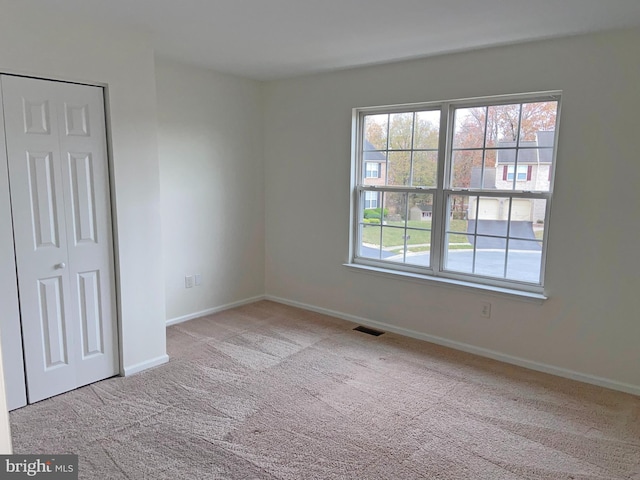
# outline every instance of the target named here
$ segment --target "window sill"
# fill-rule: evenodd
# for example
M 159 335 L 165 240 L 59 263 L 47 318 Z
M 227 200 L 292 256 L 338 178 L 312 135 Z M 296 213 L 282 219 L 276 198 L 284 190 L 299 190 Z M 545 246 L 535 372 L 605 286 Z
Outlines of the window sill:
M 481 293 L 534 303 L 541 304 L 549 298 L 543 294 L 512 289 L 457 280 L 453 279 L 400 271 L 387 269 L 365 265 L 352 263 L 345 263 L 344 266 L 353 269 L 357 272 L 401 280 L 410 282 L 423 284 L 432 282 L 444 287 L 459 289 L 465 289 L 477 293 Z

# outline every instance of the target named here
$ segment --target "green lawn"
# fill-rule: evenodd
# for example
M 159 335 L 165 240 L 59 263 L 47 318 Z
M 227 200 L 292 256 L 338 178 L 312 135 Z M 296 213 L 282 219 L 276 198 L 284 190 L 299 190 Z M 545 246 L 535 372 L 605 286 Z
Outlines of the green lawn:
M 408 221 L 406 234 L 410 237 L 407 242 L 409 246 L 418 245 L 420 247 L 411 248 L 411 251 L 422 251 L 427 250 L 431 242 L 431 221 Z M 403 221 L 395 222 L 390 221 L 382 226 L 383 244 L 384 247 L 403 246 L 405 233 Z M 363 230 L 363 242 L 378 245 L 380 241 L 380 225 L 364 225 Z M 466 231 L 466 221 L 462 220 L 451 220 L 451 230 Z M 460 234 L 454 234 L 450 236 L 450 242 L 455 243 L 467 243 L 467 239 L 466 235 Z
M 537 230 L 534 229 L 534 234 L 536 238 L 536 239 L 541 240 L 543 239 L 544 231 L 543 229 Z

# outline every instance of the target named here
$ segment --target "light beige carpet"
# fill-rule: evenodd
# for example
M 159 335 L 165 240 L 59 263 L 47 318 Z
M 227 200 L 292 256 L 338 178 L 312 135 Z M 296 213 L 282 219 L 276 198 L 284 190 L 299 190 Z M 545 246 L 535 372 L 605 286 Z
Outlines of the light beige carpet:
M 166 365 L 128 378 L 114 378 L 17 410 L 11 414 L 14 448 L 17 453 L 79 453 L 81 478 L 94 479 L 533 479 L 640 479 L 640 398 L 531 371 L 387 333 L 378 337 L 352 331 L 354 324 L 270 302 L 261 302 L 168 328 L 168 347 L 172 360 Z

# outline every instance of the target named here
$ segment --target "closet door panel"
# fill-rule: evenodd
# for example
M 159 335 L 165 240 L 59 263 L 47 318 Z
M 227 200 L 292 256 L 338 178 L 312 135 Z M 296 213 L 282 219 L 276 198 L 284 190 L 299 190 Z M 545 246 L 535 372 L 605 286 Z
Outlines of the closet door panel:
M 73 314 L 76 324 L 78 337 L 76 371 L 78 385 L 84 385 L 119 373 L 119 362 L 116 321 L 114 273 L 108 167 L 106 145 L 104 104 L 101 89 L 82 85 L 59 84 L 57 120 L 61 127 L 59 133 L 63 175 L 69 267 L 69 273 L 72 285 L 71 297 Z
M 9 177 L 12 208 L 21 318 L 29 403 L 75 388 L 74 352 L 70 349 L 77 341 L 68 309 L 71 304 L 70 285 L 67 267 L 68 259 L 61 162 L 58 136 L 57 107 L 49 89 L 40 87 L 42 81 L 17 77 L 3 76 L 2 82 Z

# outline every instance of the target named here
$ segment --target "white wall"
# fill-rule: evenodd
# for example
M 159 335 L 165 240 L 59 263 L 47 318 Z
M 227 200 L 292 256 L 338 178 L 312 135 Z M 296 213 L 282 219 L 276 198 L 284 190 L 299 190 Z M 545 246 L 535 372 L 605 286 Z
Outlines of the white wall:
M 264 294 L 264 198 L 262 88 L 258 82 L 204 70 L 162 59 L 156 59 L 156 72 L 159 127 L 158 131 L 162 204 L 163 244 L 167 317 L 170 322 L 193 317 L 220 307 Z M 202 274 L 202 286 L 186 289 L 184 276 Z
M 2 346 L 0 342 L 0 454 L 12 454 L 12 448 L 11 433 L 9 421 L 8 408 L 6 394 L 6 388 L 4 376 L 4 370 L 2 354 Z
M 640 30 L 635 30 L 490 49 L 421 60 L 272 82 L 267 86 L 265 102 L 266 250 L 266 294 L 353 315 L 484 349 L 608 380 L 620 388 L 640 393 L 640 321 L 640 259 L 637 242 L 640 237 L 640 212 L 637 118 L 640 111 Z M 541 305 L 428 283 L 422 284 L 361 273 L 343 266 L 348 257 L 351 109 L 355 107 L 549 90 L 564 90 L 560 129 L 556 191 L 550 223 L 547 282 L 548 300 Z M 493 302 L 491 319 L 480 318 L 480 301 Z
M 154 64 L 153 52 L 144 37 L 138 34 L 90 24 L 83 19 L 67 15 L 59 15 L 42 2 L 17 2 L 1 0 L 0 8 L 0 72 L 26 74 L 41 77 L 102 84 L 107 86 L 111 130 L 112 188 L 115 210 L 115 241 L 119 274 L 119 308 L 121 319 L 121 349 L 123 370 L 130 372 L 166 360 L 164 291 L 162 277 L 159 178 L 157 151 Z M 11 219 L 2 217 L 0 221 L 0 235 L 10 235 Z M 2 278 L 2 283 L 12 279 Z
M 0 224 L 0 305 L 2 305 L 2 315 L 0 319 L 0 338 L 3 348 L 2 359 L 7 366 L 4 370 L 3 378 L 8 408 L 14 409 L 25 405 L 27 401 L 24 368 L 24 363 L 21 338 L 22 338 L 18 300 L 17 282 L 15 274 L 16 269 L 14 245 L 11 222 L 3 223 L 11 218 L 11 207 L 9 190 L 8 169 L 4 131 L 5 127 L 3 115 L 0 115 L 0 219 L 4 222 Z

